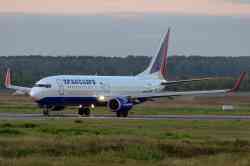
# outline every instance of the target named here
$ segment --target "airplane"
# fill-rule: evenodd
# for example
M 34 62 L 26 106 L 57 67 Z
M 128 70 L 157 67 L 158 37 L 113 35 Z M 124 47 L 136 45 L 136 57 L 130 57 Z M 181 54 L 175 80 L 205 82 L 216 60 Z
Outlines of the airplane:
M 240 85 L 246 74 L 245 72 L 242 73 L 232 89 L 213 90 L 201 91 L 186 91 L 182 92 L 172 91 L 166 91 L 167 87 L 177 86 L 186 83 L 197 81 L 208 80 L 213 78 L 206 78 L 172 81 L 168 81 L 166 77 L 167 69 L 167 60 L 170 34 L 170 30 L 169 28 L 161 46 L 158 54 L 152 58 L 150 63 L 146 70 L 139 74 L 134 76 L 108 76 L 86 75 L 60 75 L 47 77 L 40 80 L 32 87 L 24 87 L 16 86 L 11 84 L 11 76 L 10 69 L 7 70 L 5 78 L 5 88 L 16 90 L 16 94 L 28 94 L 38 105 L 43 111 L 43 116 L 49 116 L 51 111 L 59 111 L 68 106 L 79 106 L 78 110 L 78 114 L 82 116 L 90 116 L 90 108 L 98 106 L 105 106 L 110 110 L 115 113 L 117 117 L 127 117 L 131 109 L 136 105 L 159 98 L 170 98 L 178 96 L 188 96 L 214 94 L 226 94 L 235 92 L 239 89 Z

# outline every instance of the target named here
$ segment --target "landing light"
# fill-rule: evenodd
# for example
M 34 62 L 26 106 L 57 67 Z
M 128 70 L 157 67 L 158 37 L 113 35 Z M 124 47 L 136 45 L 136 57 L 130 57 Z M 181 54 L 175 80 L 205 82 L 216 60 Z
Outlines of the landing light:
M 105 101 L 105 96 L 99 96 L 98 99 L 100 101 Z
M 91 108 L 94 109 L 95 107 L 95 105 L 93 104 L 91 104 Z

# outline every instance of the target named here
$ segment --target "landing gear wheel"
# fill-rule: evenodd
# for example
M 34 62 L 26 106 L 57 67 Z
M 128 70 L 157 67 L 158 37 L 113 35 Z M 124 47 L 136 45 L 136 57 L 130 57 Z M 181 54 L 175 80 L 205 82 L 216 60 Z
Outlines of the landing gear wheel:
M 78 110 L 78 114 L 82 116 L 83 116 L 84 112 L 84 110 L 83 112 L 84 108 L 79 108 Z
M 117 111 L 116 113 L 117 117 L 128 117 L 128 111 Z
M 128 116 L 128 111 L 124 111 L 126 112 L 123 112 L 123 117 L 127 118 Z
M 119 111 L 117 111 L 116 114 L 117 117 L 121 117 L 121 112 Z
M 43 115 L 45 116 L 49 116 L 49 108 L 45 107 L 43 110 Z
M 128 117 L 128 111 L 124 111 L 123 113 L 122 111 L 122 116 L 124 117 Z
M 86 116 L 90 116 L 91 111 L 90 110 L 89 108 L 86 108 L 84 109 L 84 113 Z
M 89 108 L 79 108 L 78 113 L 79 115 L 83 116 L 83 115 L 87 116 L 91 116 L 90 115 L 91 112 Z

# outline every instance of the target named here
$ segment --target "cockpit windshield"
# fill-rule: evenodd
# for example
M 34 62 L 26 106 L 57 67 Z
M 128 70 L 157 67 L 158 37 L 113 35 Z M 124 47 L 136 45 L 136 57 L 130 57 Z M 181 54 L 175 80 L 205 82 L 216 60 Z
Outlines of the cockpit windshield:
M 47 88 L 51 88 L 51 85 L 49 84 L 35 84 L 34 88 L 35 87 L 40 87 Z

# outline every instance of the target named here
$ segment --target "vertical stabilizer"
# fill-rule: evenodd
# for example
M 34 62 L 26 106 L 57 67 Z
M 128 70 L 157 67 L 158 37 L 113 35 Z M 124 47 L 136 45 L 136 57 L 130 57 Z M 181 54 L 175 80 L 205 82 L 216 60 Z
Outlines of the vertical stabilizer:
M 170 28 L 169 28 L 167 33 L 162 44 L 158 54 L 152 58 L 150 64 L 146 70 L 138 75 L 139 76 L 149 76 L 154 77 L 160 79 L 165 79 L 165 78 L 167 71 L 167 60 L 169 44 L 170 32 Z
M 11 86 L 11 76 L 10 69 L 8 69 L 5 76 L 5 87 L 8 88 Z

